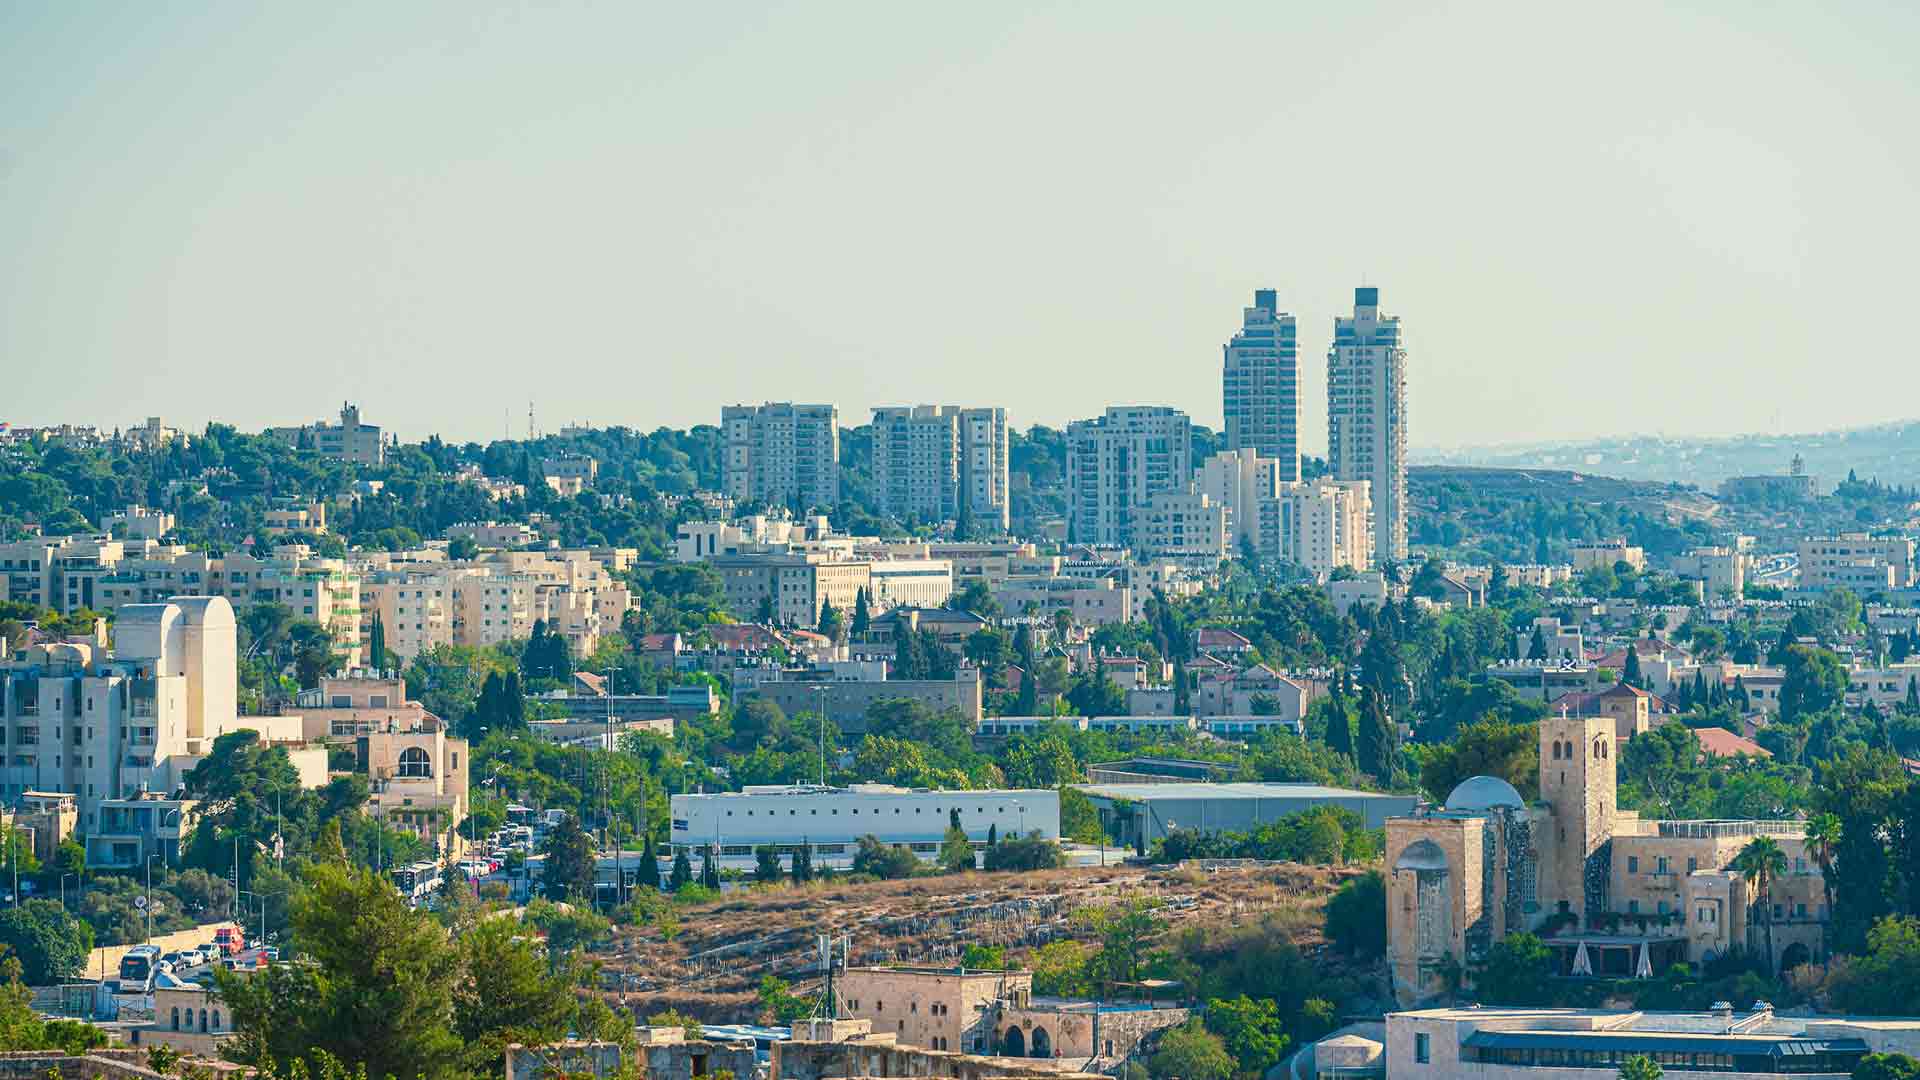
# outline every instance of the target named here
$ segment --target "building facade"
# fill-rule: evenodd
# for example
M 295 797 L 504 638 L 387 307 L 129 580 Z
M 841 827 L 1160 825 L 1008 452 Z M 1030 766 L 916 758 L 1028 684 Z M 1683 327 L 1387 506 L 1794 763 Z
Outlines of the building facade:
M 1379 558 L 1401 561 L 1407 557 L 1406 457 L 1408 424 L 1406 385 L 1407 356 L 1398 316 L 1381 314 L 1377 287 L 1356 288 L 1353 315 L 1336 318 L 1333 343 L 1328 352 L 1328 465 L 1334 479 L 1370 482 L 1373 505 L 1373 550 Z
M 1294 316 L 1278 311 L 1275 289 L 1256 289 L 1253 306 L 1243 309 L 1243 324 L 1223 348 L 1224 447 L 1228 450 L 1250 449 L 1277 463 L 1280 483 L 1299 480 L 1297 325 Z
M 298 427 L 269 429 L 268 433 L 293 442 L 297 447 L 314 450 L 324 455 L 375 468 L 384 467 L 387 444 L 381 427 L 361 422 L 357 404 L 343 403 L 337 425 L 321 420 Z
M 838 411 L 834 405 L 795 403 L 724 406 L 721 418 L 723 491 L 739 505 L 755 504 L 794 507 L 803 512 L 814 507 L 831 507 L 839 502 Z
M 1067 430 L 1067 474 L 1070 535 L 1075 543 L 1126 546 L 1131 542 L 1135 508 L 1158 493 L 1183 490 L 1191 474 L 1191 423 L 1185 412 L 1161 406 L 1113 406 L 1101 418 L 1072 422 Z
M 1808 537 L 1798 544 L 1801 589 L 1820 590 L 1843 587 L 1858 591 L 1893 588 L 1904 589 L 1913 587 L 1914 540 L 1907 537 L 1877 537 L 1864 533 L 1851 533 L 1828 537 Z
M 1002 838 L 1038 832 L 1044 839 L 1059 839 L 1059 792 L 1051 789 L 946 791 L 910 789 L 881 784 L 857 784 L 843 789 L 801 785 L 749 786 L 740 792 L 671 795 L 672 848 L 694 851 L 717 844 L 724 866 L 752 866 L 755 847 L 774 846 L 785 862 L 800 846 L 811 845 L 814 860 L 839 867 L 850 864 L 860 838 L 870 835 L 887 844 L 906 848 L 924 860 L 935 859 L 954 813 L 976 847 L 984 846 L 990 832 Z
M 911 515 L 927 522 L 968 519 L 977 526 L 1003 532 L 1010 524 L 1008 442 L 1005 409 L 925 405 L 875 408 L 872 426 L 875 494 L 881 511 L 904 520 Z

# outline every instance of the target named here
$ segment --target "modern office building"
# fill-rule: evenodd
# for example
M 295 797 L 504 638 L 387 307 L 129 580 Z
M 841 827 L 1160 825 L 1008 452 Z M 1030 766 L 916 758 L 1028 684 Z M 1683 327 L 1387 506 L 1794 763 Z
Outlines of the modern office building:
M 1107 833 L 1117 844 L 1132 845 L 1137 839 L 1149 845 L 1176 830 L 1245 832 L 1292 814 L 1324 805 L 1355 811 L 1367 828 L 1378 828 L 1397 815 L 1412 812 L 1418 801 L 1415 797 L 1364 792 L 1305 783 L 1235 783 L 1178 782 L 1074 785 L 1091 800 Z
M 1406 352 L 1398 317 L 1380 313 L 1377 287 L 1356 288 L 1353 315 L 1336 318 L 1334 341 L 1328 352 L 1328 463 L 1333 479 L 1370 482 L 1374 525 L 1374 553 L 1380 558 L 1401 561 L 1407 556 L 1406 457 L 1407 447 Z
M 1226 450 L 1250 449 L 1278 463 L 1280 482 L 1299 480 L 1298 427 L 1298 377 L 1296 323 L 1294 315 L 1278 312 L 1275 289 L 1262 289 L 1255 292 L 1253 306 L 1243 309 L 1243 325 L 1223 348 L 1223 401 Z
M 796 508 L 802 512 L 817 507 L 831 507 L 839 502 L 838 413 L 836 406 L 824 404 L 769 403 L 761 406 L 737 405 L 723 407 L 721 424 L 723 491 L 739 505 L 756 504 Z
M 881 511 L 903 519 L 912 514 L 927 522 L 970 519 L 974 528 L 1002 532 L 1010 524 L 1008 495 L 1009 473 L 1005 409 L 925 405 L 875 408 L 872 427 L 875 494 Z
M 1070 539 L 1076 543 L 1121 546 L 1131 543 L 1135 509 L 1157 493 L 1183 491 L 1191 476 L 1191 424 L 1186 412 L 1164 406 L 1113 406 L 1099 418 L 1071 423 L 1067 433 L 1067 472 Z

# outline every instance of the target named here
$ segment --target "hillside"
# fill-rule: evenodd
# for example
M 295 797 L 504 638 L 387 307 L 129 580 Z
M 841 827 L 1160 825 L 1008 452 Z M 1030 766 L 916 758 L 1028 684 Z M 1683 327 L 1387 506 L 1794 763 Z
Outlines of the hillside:
M 1727 477 L 1785 473 L 1796 453 L 1804 458 L 1807 471 L 1818 479 L 1821 493 L 1831 492 L 1850 472 L 1889 484 L 1910 485 L 1920 481 L 1920 420 L 1816 433 L 1782 434 L 1759 433 L 1727 438 L 1684 438 L 1644 436 L 1518 445 L 1416 450 L 1412 460 L 1424 465 L 1580 469 L 1640 480 L 1688 484 L 1712 491 Z
M 602 956 L 605 983 L 639 1014 L 676 1007 L 710 1021 L 751 1021 L 759 1010 L 754 988 L 767 973 L 789 981 L 802 994 L 818 990 L 816 934 L 850 935 L 852 964 L 955 964 L 967 945 L 1004 946 L 1011 963 L 1023 963 L 1032 949 L 1057 940 L 1092 941 L 1082 913 L 1133 895 L 1157 901 L 1164 926 L 1155 940 L 1164 942 L 1189 929 L 1223 929 L 1263 917 L 1308 956 L 1324 952 L 1320 914 L 1328 896 L 1357 870 L 1283 864 L 1214 869 L 1114 867 L 1020 873 L 956 875 L 844 885 L 782 886 L 740 894 L 686 910 L 671 942 L 654 926 L 620 929 L 611 954 Z

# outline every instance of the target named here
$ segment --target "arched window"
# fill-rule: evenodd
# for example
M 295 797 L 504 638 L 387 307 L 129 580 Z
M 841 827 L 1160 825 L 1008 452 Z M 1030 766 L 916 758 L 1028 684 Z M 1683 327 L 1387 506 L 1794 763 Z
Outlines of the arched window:
M 1603 759 L 1607 757 L 1607 752 L 1604 737 L 1595 741 L 1594 748 L 1595 757 Z
M 176 1031 L 180 1030 L 180 1010 L 178 1006 L 173 1006 L 171 1013 L 171 1029 Z
M 419 747 L 408 747 L 401 752 L 398 765 L 398 777 L 416 779 L 431 778 L 433 774 L 431 760 L 426 750 Z
M 1554 741 L 1552 748 L 1552 758 L 1557 761 L 1561 756 L 1561 749 L 1559 741 Z
M 208 1031 L 208 1011 L 204 1008 L 199 1011 L 199 1029 L 202 1033 Z

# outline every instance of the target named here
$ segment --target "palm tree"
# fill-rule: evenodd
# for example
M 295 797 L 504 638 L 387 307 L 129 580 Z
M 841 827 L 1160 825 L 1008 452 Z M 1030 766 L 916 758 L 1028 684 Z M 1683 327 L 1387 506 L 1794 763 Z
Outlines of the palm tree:
M 1834 903 L 1832 880 L 1833 855 L 1841 836 L 1842 824 L 1838 816 L 1828 811 L 1813 815 L 1806 823 L 1804 837 L 1806 848 L 1821 870 L 1825 903 L 1825 927 L 1831 927 Z M 1823 954 L 1830 955 L 1830 947 L 1826 940 L 1826 931 L 1823 927 Z
M 1787 870 L 1788 862 L 1784 852 L 1772 837 L 1760 836 L 1751 841 L 1734 859 L 1731 867 L 1745 876 L 1754 889 L 1760 909 L 1765 935 L 1768 968 L 1772 968 L 1774 961 L 1771 907 L 1769 896 L 1772 882 Z

